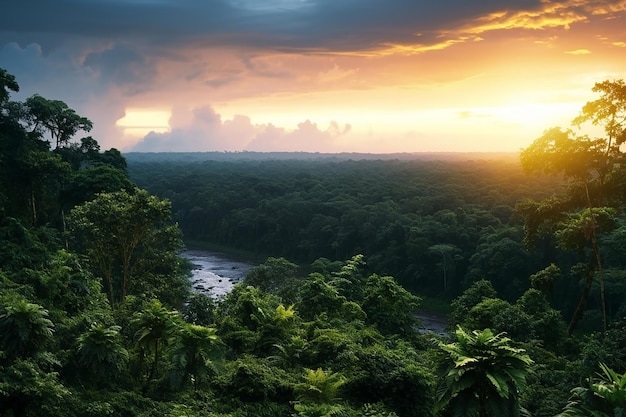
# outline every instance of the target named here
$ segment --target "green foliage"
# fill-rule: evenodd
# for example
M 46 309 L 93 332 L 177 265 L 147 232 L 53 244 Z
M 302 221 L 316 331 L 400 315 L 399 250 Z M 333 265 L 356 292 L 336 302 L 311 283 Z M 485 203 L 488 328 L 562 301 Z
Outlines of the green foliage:
M 577 387 L 572 390 L 572 395 L 569 402 L 558 417 L 584 417 L 588 416 L 599 417 L 623 416 L 626 412 L 626 374 L 620 374 L 611 369 L 604 364 L 600 364 L 601 373 L 597 374 L 597 378 L 588 380 L 588 385 L 584 387 Z
M 304 403 L 311 403 L 322 404 L 336 402 L 341 398 L 339 393 L 340 387 L 346 383 L 346 379 L 340 373 L 336 373 L 318 368 L 317 370 L 305 369 L 304 381 L 295 387 L 297 400 Z
M 489 329 L 467 333 L 459 326 L 455 333 L 457 341 L 452 343 L 440 343 L 439 347 L 445 356 L 443 362 L 445 371 L 437 390 L 437 400 L 435 410 L 447 410 L 454 416 L 520 416 L 519 394 L 526 386 L 526 380 L 532 361 L 521 349 L 512 347 L 510 339 L 501 334 L 494 335 Z
M 186 279 L 175 279 L 184 274 L 179 270 L 176 252 L 182 245 L 180 233 L 175 223 L 172 222 L 170 203 L 149 194 L 144 190 L 135 189 L 132 193 L 125 191 L 99 194 L 95 199 L 74 208 L 68 218 L 68 224 L 75 238 L 77 250 L 89 257 L 94 273 L 103 280 L 103 286 L 112 305 L 123 301 L 127 294 L 144 294 L 179 304 L 189 284 Z
M 302 417 L 342 417 L 350 415 L 347 406 L 340 404 L 301 404 L 297 403 L 293 405 L 296 412 L 293 416 Z
M 51 138 L 55 143 L 56 148 L 67 145 L 72 137 L 79 131 L 82 130 L 86 132 L 90 131 L 93 125 L 91 121 L 84 117 L 80 116 L 64 102 L 59 100 L 48 100 L 36 94 L 25 100 L 25 105 L 29 116 L 27 120 L 33 132 L 43 135 L 44 129 L 50 134 Z
M 615 209 L 621 208 L 625 201 L 624 153 L 621 146 L 626 138 L 624 131 L 626 98 L 624 80 L 599 82 L 595 85 L 593 91 L 602 94 L 599 99 L 587 103 L 573 123 L 579 127 L 586 122 L 603 126 L 606 137 L 591 139 L 588 135 L 576 136 L 573 131 L 556 128 L 549 129 L 520 154 L 521 164 L 528 173 L 545 173 L 551 175 L 561 175 L 570 183 L 567 190 L 561 197 L 554 197 L 543 203 L 527 202 L 520 206 L 520 211 L 525 218 L 528 241 L 537 241 L 539 233 L 549 233 L 554 235 L 562 250 L 577 250 L 580 261 L 591 266 L 567 332 L 572 335 L 582 317 L 596 276 L 593 271 L 597 269 L 603 329 L 607 329 L 606 296 L 604 282 L 602 255 L 599 243 L 601 235 L 615 228 Z
M 485 279 L 491 282 L 498 293 L 503 299 L 511 301 L 523 293 L 528 287 L 527 277 L 533 270 L 528 268 L 535 263 L 532 255 L 526 250 L 522 241 L 522 231 L 517 227 L 505 227 L 490 231 L 486 231 L 481 237 L 474 253 L 470 258 L 470 263 L 465 280 L 470 282 Z
M 249 271 L 244 281 L 244 285 L 250 285 L 259 288 L 261 291 L 273 294 L 279 294 L 285 291 L 289 291 L 289 287 L 294 286 L 295 277 L 298 266 L 290 262 L 283 258 L 277 258 L 269 257 L 264 264 L 256 266 Z
M 552 262 L 549 266 L 538 272 L 530 276 L 529 279 L 531 283 L 531 287 L 541 291 L 545 294 L 551 293 L 554 287 L 556 282 L 561 276 L 561 269 Z
M 220 335 L 224 341 L 234 353 L 251 353 L 261 355 L 267 352 L 276 344 L 282 344 L 298 331 L 297 326 L 300 320 L 293 306 L 285 307 L 275 295 L 265 294 L 255 287 L 243 285 L 236 285 L 219 306 L 218 311 L 220 330 Z
M 0 105 L 4 105 L 8 99 L 10 95 L 9 91 L 18 92 L 19 90 L 19 85 L 13 75 L 8 73 L 4 68 L 0 68 Z
M 358 403 L 365 403 L 374 402 L 384 405 L 384 409 L 402 416 L 413 417 L 432 415 L 434 392 L 434 376 L 426 368 L 425 361 L 409 346 L 401 344 L 396 345 L 377 343 L 372 346 L 355 350 L 354 356 L 346 371 L 348 380 L 344 387 L 346 398 Z
M 126 369 L 129 356 L 127 350 L 123 347 L 119 326 L 106 326 L 102 324 L 93 324 L 89 330 L 79 336 L 77 340 L 77 346 L 78 360 L 83 372 L 83 380 L 85 383 L 105 386 L 111 386 L 120 380 L 123 373 Z
M 170 198 L 186 239 L 246 250 L 258 256 L 284 257 L 300 264 L 309 264 L 319 259 L 312 271 L 324 274 L 339 272 L 332 260 L 347 259 L 361 253 L 367 260 L 367 265 L 359 265 L 355 279 L 364 279 L 374 271 L 384 276 L 394 276 L 400 284 L 421 294 L 439 296 L 443 293 L 442 275 L 446 274 L 446 296 L 454 296 L 460 292 L 469 267 L 469 261 L 486 234 L 497 235 L 505 229 L 510 240 L 499 246 L 497 239 L 485 244 L 483 256 L 472 267 L 472 279 L 495 276 L 505 285 L 511 271 L 525 286 L 528 274 L 539 269 L 542 263 L 523 251 L 523 246 L 513 238 L 521 235 L 520 218 L 512 215 L 517 202 L 525 197 L 545 197 L 554 191 L 561 180 L 541 178 L 526 179 L 517 160 L 443 161 L 421 160 L 351 160 L 318 158 L 309 160 L 250 160 L 258 155 L 239 156 L 219 154 L 187 155 L 203 161 L 193 162 L 167 160 L 167 156 L 131 155 L 129 161 L 129 172 L 132 179 L 155 194 Z M 358 302 L 359 294 L 350 294 L 351 288 L 337 281 L 336 286 L 341 295 Z M 517 288 L 510 298 L 518 297 L 527 287 Z M 428 251 L 428 248 L 453 248 L 449 251 Z M 489 250 L 498 255 L 489 265 Z M 284 299 L 284 303 L 294 303 L 293 299 Z
M 16 272 L 26 268 L 36 268 L 42 266 L 46 259 L 46 245 L 38 237 L 36 232 L 26 227 L 16 218 L 4 216 L 0 208 L 0 245 L 2 249 L 0 252 L 0 264 L 5 272 Z
M 480 280 L 473 283 L 471 287 L 466 290 L 458 297 L 451 302 L 451 311 L 449 316 L 452 324 L 460 324 L 464 322 L 471 309 L 485 299 L 496 298 L 497 294 L 491 283 L 486 280 Z
M 140 357 L 142 360 L 145 353 L 152 353 L 150 371 L 147 377 L 148 382 L 153 379 L 159 377 L 158 372 L 160 359 L 163 349 L 167 344 L 176 324 L 178 316 L 175 312 L 169 311 L 162 305 L 160 301 L 153 299 L 147 303 L 143 310 L 135 313 L 130 324 L 136 331 L 134 337 L 135 342 L 140 349 Z
M 52 338 L 54 325 L 48 317 L 48 310 L 44 309 L 41 305 L 30 303 L 23 299 L 17 297 L 12 299 L 3 299 L 0 308 L 0 346 L 11 358 L 18 357 L 24 358 L 33 354 L 43 349 L 48 341 Z
M 119 169 L 106 164 L 98 164 L 93 166 L 89 166 L 74 172 L 69 178 L 61 194 L 67 208 L 71 208 L 87 201 L 93 200 L 98 193 L 109 193 L 124 190 L 128 191 L 132 190 L 133 186 L 125 173 Z
M 553 417 L 559 413 L 567 402 L 569 390 L 581 380 L 580 366 L 570 361 L 564 356 L 558 356 L 542 347 L 540 342 L 532 341 L 523 345 L 527 352 L 534 360 L 532 371 L 527 378 L 527 388 L 520 395 L 521 403 L 531 417 Z
M 626 346 L 626 319 L 622 319 L 613 323 L 606 332 L 595 332 L 585 336 L 578 363 L 586 373 L 588 375 L 595 369 L 598 363 L 602 363 L 615 370 L 626 370 L 626 351 L 623 346 Z
M 70 391 L 59 381 L 58 374 L 41 358 L 19 358 L 9 362 L 0 353 L 0 414 L 10 416 L 21 416 L 25 415 L 37 417 L 56 416 L 63 415 L 67 399 L 71 396 Z
M 349 321 L 356 320 L 364 320 L 366 316 L 359 305 L 340 294 L 339 290 L 332 282 L 332 280 L 318 273 L 313 273 L 302 283 L 299 293 L 299 301 L 296 306 L 304 321 L 311 321 L 322 315 L 328 319 L 340 319 Z
M 378 403 L 376 404 L 365 404 L 362 409 L 361 414 L 365 417 L 398 417 L 396 413 L 386 410 L 385 407 Z
M 78 314 L 93 305 L 99 302 L 98 296 L 100 289 L 100 284 L 86 269 L 77 255 L 66 250 L 62 249 L 51 254 L 45 268 L 41 271 L 24 270 L 32 274 L 32 280 L 30 284 L 35 288 L 35 296 L 46 305 L 54 306 L 56 310 L 61 310 L 71 316 Z
M 410 293 L 399 285 L 394 278 L 389 276 L 383 277 L 373 274 L 368 278 L 363 290 L 364 298 L 361 306 L 366 315 L 366 323 L 375 325 L 381 333 L 386 335 L 397 334 L 407 337 L 415 334 L 415 327 L 419 321 L 415 316 L 415 312 L 419 306 L 420 298 Z
M 574 119 L 573 123 L 578 126 L 590 121 L 594 125 L 602 126 L 607 136 L 609 149 L 610 154 L 619 152 L 620 147 L 626 140 L 625 132 L 626 120 L 626 86 L 622 80 L 607 81 L 595 83 L 592 92 L 601 93 L 600 98 L 590 102 L 586 103 L 578 117 Z
M 180 388 L 192 381 L 194 390 L 198 390 L 203 384 L 212 371 L 213 364 L 220 357 L 220 341 L 215 328 L 186 323 L 180 326 L 170 338 L 169 343 L 171 346 L 171 355 L 173 367 L 170 378 L 173 386 L 176 388 Z
M 201 293 L 192 293 L 185 304 L 181 309 L 181 313 L 184 320 L 189 323 L 205 326 L 208 326 L 214 324 L 216 319 L 216 312 L 217 306 L 215 301 L 211 296 Z
M 291 376 L 281 369 L 273 366 L 268 360 L 249 355 L 243 355 L 236 359 L 226 364 L 224 373 L 220 376 L 216 382 L 219 386 L 220 392 L 226 396 L 233 396 L 243 401 L 263 402 L 267 400 L 286 403 L 293 399 L 293 393 L 294 381 Z
M 564 220 L 557 225 L 554 234 L 560 246 L 564 249 L 580 249 L 584 247 L 586 243 L 591 240 L 593 233 L 604 233 L 612 230 L 615 226 L 615 209 L 608 207 L 594 207 L 592 211 L 588 210 L 584 210 L 572 213 L 567 213 Z
M 517 300 L 516 305 L 529 319 L 529 324 L 530 328 L 528 331 L 530 338 L 542 341 L 545 347 L 556 352 L 560 350 L 567 340 L 567 326 L 560 312 L 551 307 L 544 293 L 536 289 L 531 289 L 526 292 Z M 523 338 L 518 339 L 523 341 Z
M 304 353 L 304 358 L 303 362 L 306 364 L 319 364 L 325 367 L 329 367 L 335 364 L 342 359 L 345 354 L 352 354 L 356 344 L 356 329 L 347 325 L 343 327 L 334 327 L 322 317 L 315 322 L 308 323 L 305 330 L 308 343 L 307 349 Z M 326 327 L 321 327 L 324 323 Z

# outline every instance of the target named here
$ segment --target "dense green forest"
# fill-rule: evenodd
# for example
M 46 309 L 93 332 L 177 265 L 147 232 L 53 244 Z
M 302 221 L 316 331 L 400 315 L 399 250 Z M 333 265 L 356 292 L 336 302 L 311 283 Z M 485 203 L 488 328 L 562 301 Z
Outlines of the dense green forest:
M 393 276 L 406 288 L 424 294 L 450 298 L 458 295 L 474 281 L 483 278 L 488 278 L 506 299 L 515 299 L 529 287 L 528 276 L 550 263 L 543 254 L 525 251 L 523 241 L 523 219 L 515 210 L 516 204 L 528 197 L 543 198 L 562 187 L 562 181 L 549 178 L 529 178 L 522 172 L 517 154 L 502 160 L 352 160 L 327 158 L 279 160 L 238 159 L 233 161 L 171 162 L 166 153 L 160 161 L 136 155 L 129 159 L 129 172 L 133 181 L 155 194 L 172 202 L 174 215 L 187 240 L 243 249 L 262 256 L 281 256 L 301 264 L 309 264 L 320 258 L 339 261 L 363 253 L 371 270 Z
M 594 124 L 605 129 L 602 138 L 590 138 L 573 129 L 550 129 L 514 158 L 494 156 L 416 158 L 401 154 L 390 158 L 310 155 L 206 154 L 192 159 L 159 155 L 122 155 L 117 149 L 101 150 L 97 140 L 87 135 L 93 124 L 60 101 L 35 95 L 20 103 L 10 99 L 20 86 L 12 75 L 0 68 L 0 416 L 310 416 L 621 416 L 626 408 L 625 235 L 626 162 L 621 147 L 626 140 L 626 87 L 622 81 L 596 83 L 597 100 L 585 105 L 573 126 Z M 190 291 L 190 266 L 179 254 L 187 244 L 245 252 L 264 259 L 227 296 L 217 299 Z M 427 298 L 448 306 L 449 334 L 421 333 L 416 315 Z

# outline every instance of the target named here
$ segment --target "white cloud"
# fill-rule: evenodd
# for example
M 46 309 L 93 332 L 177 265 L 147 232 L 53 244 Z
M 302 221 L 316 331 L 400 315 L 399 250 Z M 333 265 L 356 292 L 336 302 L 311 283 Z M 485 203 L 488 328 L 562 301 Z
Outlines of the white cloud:
M 329 152 L 337 151 L 335 143 L 338 138 L 349 133 L 351 129 L 350 125 L 340 126 L 337 122 L 333 122 L 324 130 L 319 128 L 317 124 L 308 120 L 299 124 L 296 129 L 290 130 L 270 124 L 257 125 L 253 124 L 248 116 L 237 115 L 230 119 L 223 120 L 220 114 L 216 113 L 213 108 L 205 106 L 193 109 L 174 108 L 170 120 L 170 131 L 162 133 L 151 132 L 131 148 L 131 151 L 148 152 L 195 151 L 284 151 Z

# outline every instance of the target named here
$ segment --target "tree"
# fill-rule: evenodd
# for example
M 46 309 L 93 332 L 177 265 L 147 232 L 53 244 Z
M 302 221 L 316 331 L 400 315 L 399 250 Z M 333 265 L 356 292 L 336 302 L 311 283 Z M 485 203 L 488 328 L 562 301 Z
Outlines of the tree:
M 132 326 L 137 329 L 135 333 L 135 342 L 141 348 L 140 356 L 142 359 L 145 351 L 152 352 L 152 365 L 146 382 L 158 377 L 158 365 L 161 352 L 160 348 L 164 346 L 168 341 L 175 323 L 178 314 L 168 310 L 162 305 L 160 301 L 153 299 L 148 302 L 146 306 L 142 311 L 136 312 L 131 322 Z
M 365 297 L 362 304 L 362 308 L 366 315 L 366 322 L 375 325 L 381 333 L 386 335 L 397 334 L 407 337 L 415 335 L 415 327 L 418 323 L 418 319 L 415 316 L 415 312 L 419 306 L 421 299 L 407 291 L 398 284 L 393 277 L 387 276 L 383 277 L 373 274 L 367 280 L 364 290 Z
M 526 387 L 526 377 L 533 362 L 524 350 L 512 347 L 511 340 L 502 333 L 494 335 L 490 329 L 468 333 L 459 326 L 455 333 L 457 341 L 446 344 L 441 342 L 439 346 L 444 355 L 443 370 L 437 392 L 435 412 L 446 410 L 454 416 L 497 417 L 520 416 L 519 394 Z
M 317 370 L 305 369 L 304 382 L 296 385 L 295 390 L 298 401 L 294 403 L 294 408 L 297 413 L 296 416 L 313 416 L 326 417 L 345 415 L 345 407 L 337 402 L 341 400 L 340 393 L 340 389 L 347 381 L 345 377 L 339 373 L 328 371 L 318 368 Z
M 606 135 L 606 154 L 620 157 L 624 154 L 620 149 L 621 145 L 626 142 L 626 85 L 623 80 L 607 81 L 609 80 L 594 84 L 592 91 L 601 94 L 600 98 L 585 104 L 579 116 L 574 119 L 573 123 L 578 126 L 588 122 L 602 127 Z M 608 165 L 607 169 L 612 169 Z
M 172 347 L 172 359 L 174 366 L 174 372 L 173 379 L 176 386 L 181 386 L 189 380 L 193 381 L 194 389 L 197 391 L 201 384 L 208 374 L 213 360 L 218 352 L 218 347 L 220 343 L 216 328 L 184 323 L 169 340 Z
M 567 326 L 561 314 L 561 312 L 551 307 L 544 293 L 537 289 L 531 288 L 524 293 L 516 302 L 516 306 L 523 313 L 516 316 L 519 317 L 523 315 L 530 318 L 529 324 L 531 328 L 527 333 L 533 339 L 542 341 L 544 347 L 554 352 L 561 346 L 567 343 Z
M 51 338 L 53 334 L 54 325 L 48 317 L 48 311 L 38 304 L 34 304 L 22 299 L 8 301 L 7 305 L 0 310 L 0 345 L 5 352 L 12 357 L 27 357 L 42 349 Z
M 461 258 L 460 251 L 461 250 L 454 245 L 450 244 L 438 244 L 430 247 L 428 250 L 429 253 L 433 253 L 441 256 L 441 266 L 443 274 L 443 289 L 445 292 L 448 288 L 448 273 L 453 271 L 455 263 Z
M 8 100 L 10 95 L 9 91 L 18 92 L 19 90 L 19 86 L 15 79 L 15 77 L 7 72 L 4 68 L 0 68 L 0 109 Z
M 89 132 L 93 126 L 92 122 L 88 119 L 79 115 L 65 103 L 59 100 L 48 100 L 36 94 L 27 99 L 25 103 L 28 113 L 28 121 L 31 126 L 33 132 L 41 134 L 46 130 L 50 133 L 51 138 L 55 143 L 55 148 L 67 145 L 72 137 L 80 130 Z
M 97 164 L 97 165 L 84 168 L 72 173 L 69 177 L 61 193 L 61 197 L 64 203 L 64 208 L 70 209 L 87 201 L 93 200 L 98 193 L 110 193 L 122 190 L 131 191 L 134 187 L 132 183 L 124 172 L 112 166 L 103 164 Z
M 124 190 L 112 193 L 100 193 L 94 200 L 86 202 L 72 210 L 68 219 L 69 228 L 74 234 L 78 248 L 81 252 L 89 257 L 96 275 L 102 278 L 105 291 L 112 306 L 123 301 L 128 293 L 154 292 L 153 296 L 164 297 L 173 292 L 179 292 L 182 281 L 175 278 L 181 274 L 177 261 L 176 252 L 182 245 L 180 231 L 171 218 L 171 207 L 169 201 L 161 200 L 144 190 L 135 189 L 130 192 Z
M 582 253 L 585 244 L 590 242 L 592 254 L 587 260 L 590 266 L 578 304 L 570 322 L 568 333 L 572 333 L 583 314 L 596 270 L 600 286 L 601 307 L 604 331 L 607 326 L 604 286 L 603 267 L 599 249 L 600 217 L 609 212 L 610 208 L 620 205 L 626 197 L 626 172 L 624 168 L 624 153 L 621 148 L 626 140 L 626 86 L 622 80 L 596 83 L 592 91 L 602 94 L 600 98 L 585 105 L 579 116 L 574 119 L 573 124 L 579 127 L 588 122 L 602 127 L 606 136 L 602 138 L 591 138 L 587 135 L 577 136 L 572 129 L 551 128 L 520 154 L 521 164 L 527 173 L 545 173 L 551 175 L 562 175 L 571 185 L 564 197 L 548 200 L 541 204 L 527 202 L 519 206 L 526 223 L 527 241 L 534 241 L 541 227 L 547 224 L 551 231 L 562 229 L 569 230 L 576 229 L 584 239 L 576 241 L 578 250 Z M 571 233 L 564 237 L 573 237 Z
M 128 352 L 123 346 L 119 326 L 106 326 L 102 324 L 93 324 L 90 329 L 79 336 L 77 340 L 78 344 L 79 363 L 87 373 L 85 374 L 86 380 L 102 383 L 105 385 L 111 385 L 119 377 L 121 373 L 126 367 L 128 359 Z
M 549 266 L 536 273 L 531 275 L 529 278 L 532 288 L 540 291 L 544 294 L 547 295 L 551 293 L 556 283 L 561 277 L 561 269 L 552 262 Z
M 65 178 L 69 175 L 71 167 L 58 156 L 49 152 L 49 143 L 41 140 L 39 133 L 33 134 L 26 131 L 23 125 L 29 123 L 34 117 L 29 107 L 21 103 L 8 101 L 10 91 L 19 91 L 19 87 L 14 78 L 4 70 L 0 68 L 0 196 L 4 194 L 11 197 L 6 205 L 8 209 L 8 214 L 25 220 L 34 225 L 49 223 L 59 211 L 58 193 Z
M 186 302 L 180 310 L 182 315 L 183 320 L 189 323 L 206 326 L 207 326 L 215 323 L 217 305 L 215 300 L 210 295 L 194 292 L 189 297 Z
M 465 321 L 471 309 L 486 299 L 497 298 L 497 293 L 490 281 L 484 279 L 475 282 L 458 297 L 451 302 L 451 312 L 449 316 L 452 324 L 460 324 Z
M 318 273 L 313 273 L 302 283 L 299 294 L 300 300 L 296 305 L 297 309 L 304 321 L 314 320 L 318 317 L 323 316 L 325 320 L 332 319 L 339 319 L 347 321 L 358 320 L 364 320 L 366 316 L 359 304 L 353 301 L 348 300 L 345 296 L 341 295 L 337 287 L 328 281 L 331 280 Z
M 265 292 L 273 294 L 290 296 L 289 290 L 297 286 L 297 282 L 295 276 L 298 266 L 290 262 L 284 258 L 277 258 L 269 257 L 264 264 L 256 266 L 249 271 L 244 280 L 244 284 L 254 286 Z

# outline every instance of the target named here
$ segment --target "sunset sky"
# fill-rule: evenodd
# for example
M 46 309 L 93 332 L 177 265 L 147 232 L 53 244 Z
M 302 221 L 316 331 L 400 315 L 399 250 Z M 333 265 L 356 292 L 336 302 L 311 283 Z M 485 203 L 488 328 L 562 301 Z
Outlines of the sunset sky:
M 596 98 L 591 89 L 596 82 L 626 78 L 626 1 L 437 0 L 23 0 L 3 2 L 0 29 L 0 66 L 15 76 L 22 90 L 11 97 L 18 101 L 36 93 L 50 99 L 60 99 L 95 123 L 91 134 L 105 150 L 113 146 L 123 151 L 243 151 L 374 152 L 484 151 L 519 151 L 552 126 L 568 127 L 585 103 Z

